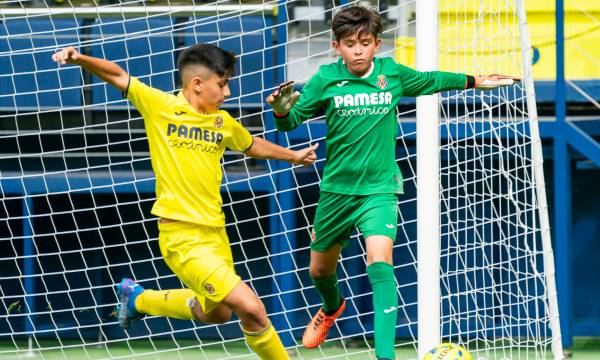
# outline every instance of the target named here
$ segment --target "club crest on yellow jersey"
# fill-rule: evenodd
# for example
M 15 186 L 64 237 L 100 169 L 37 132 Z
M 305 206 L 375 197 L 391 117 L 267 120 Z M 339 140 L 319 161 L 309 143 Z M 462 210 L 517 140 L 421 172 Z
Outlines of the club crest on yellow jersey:
M 223 117 L 219 116 L 217 116 L 214 121 L 214 127 L 217 128 L 221 128 L 223 125 Z
M 208 294 L 213 295 L 215 291 L 215 289 L 213 285 L 209 283 L 205 283 L 204 286 L 204 287 Z

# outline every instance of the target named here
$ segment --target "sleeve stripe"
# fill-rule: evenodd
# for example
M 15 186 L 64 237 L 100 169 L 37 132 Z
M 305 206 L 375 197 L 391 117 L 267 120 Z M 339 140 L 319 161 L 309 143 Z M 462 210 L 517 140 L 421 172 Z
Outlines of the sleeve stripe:
M 131 76 L 129 76 L 128 79 L 128 83 L 126 89 L 122 92 L 122 96 L 123 98 L 127 98 L 128 96 L 129 89 L 131 82 Z
M 466 86 L 465 89 L 468 89 L 475 88 L 476 85 L 476 81 L 474 76 L 468 75 L 467 76 Z
M 251 142 L 249 146 L 241 152 L 244 153 L 249 150 L 252 146 L 254 142 L 254 137 L 251 136 Z

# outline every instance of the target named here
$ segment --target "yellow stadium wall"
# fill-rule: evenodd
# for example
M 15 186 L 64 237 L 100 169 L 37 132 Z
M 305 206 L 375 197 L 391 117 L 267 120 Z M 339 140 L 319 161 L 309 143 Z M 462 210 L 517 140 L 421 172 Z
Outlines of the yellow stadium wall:
M 504 2 L 489 4 L 487 8 L 479 8 L 479 1 L 471 0 L 456 2 L 440 0 L 440 36 L 439 40 L 440 56 L 440 70 L 474 73 L 483 73 L 498 72 L 519 75 L 520 51 L 517 32 L 517 40 L 511 39 L 515 34 L 506 34 L 505 27 L 518 31 L 518 19 L 504 10 Z M 565 5 L 565 74 L 568 79 L 600 79 L 600 0 L 566 0 Z M 535 80 L 553 80 L 555 76 L 555 4 L 553 0 L 525 0 L 527 16 L 533 50 L 533 74 Z M 396 38 L 396 61 L 409 65 L 415 65 L 415 38 Z

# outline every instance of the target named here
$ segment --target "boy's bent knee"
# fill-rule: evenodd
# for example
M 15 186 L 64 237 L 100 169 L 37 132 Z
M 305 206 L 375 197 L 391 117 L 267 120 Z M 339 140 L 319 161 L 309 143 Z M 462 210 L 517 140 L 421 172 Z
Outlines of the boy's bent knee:
M 238 316 L 247 318 L 252 319 L 261 319 L 266 318 L 266 311 L 264 305 L 257 299 L 253 299 L 253 301 L 249 301 L 243 304 L 238 310 Z
M 249 331 L 257 331 L 265 327 L 268 323 L 266 311 L 263 304 L 251 288 L 245 283 L 241 282 L 230 292 L 223 301 L 223 304 L 230 308 L 240 319 L 244 328 Z
M 214 324 L 222 324 L 226 323 L 231 320 L 232 312 L 229 308 L 222 304 L 217 305 L 213 310 L 207 313 L 204 313 L 199 303 L 196 303 L 192 309 L 195 319 L 202 322 Z
M 389 264 L 393 264 L 393 240 L 386 236 L 380 235 L 368 236 L 366 240 L 367 256 L 367 265 L 379 262 L 384 262 Z
M 382 262 L 387 263 L 391 265 L 393 264 L 391 255 L 383 254 L 373 254 L 371 255 L 367 255 L 367 265 L 374 264 L 372 263 Z
M 240 319 L 245 329 L 253 331 L 257 329 L 261 329 L 267 326 L 269 323 L 264 305 L 257 298 L 257 301 L 250 301 L 239 308 L 236 313 Z
M 328 277 L 335 273 L 335 269 L 332 270 L 328 268 L 324 267 L 312 266 L 312 264 L 311 263 L 310 272 L 310 276 L 313 278 L 321 278 Z
M 224 324 L 230 321 L 232 316 L 232 312 L 228 309 L 224 307 L 223 306 L 223 310 L 219 309 L 219 311 L 215 311 L 216 309 L 208 315 L 210 315 L 210 317 L 211 323 L 218 324 Z

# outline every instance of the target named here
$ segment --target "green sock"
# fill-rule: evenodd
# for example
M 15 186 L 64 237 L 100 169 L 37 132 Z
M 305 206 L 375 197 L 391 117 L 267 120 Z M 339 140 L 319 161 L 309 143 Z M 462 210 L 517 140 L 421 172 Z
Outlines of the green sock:
M 384 262 L 377 262 L 367 266 L 367 274 L 373 290 L 374 325 L 374 329 L 376 356 L 379 358 L 384 358 L 395 359 L 394 348 L 397 318 L 397 311 L 398 301 L 393 266 Z
M 312 278 L 312 281 L 323 302 L 323 310 L 326 314 L 330 314 L 335 312 L 339 308 L 340 304 L 340 297 L 338 285 L 338 281 L 337 274 L 334 272 L 331 276 L 322 278 Z

